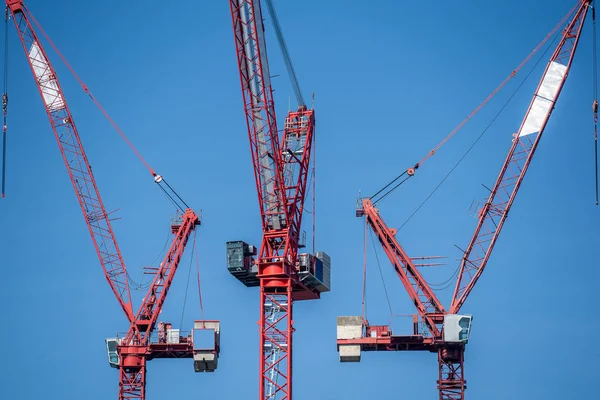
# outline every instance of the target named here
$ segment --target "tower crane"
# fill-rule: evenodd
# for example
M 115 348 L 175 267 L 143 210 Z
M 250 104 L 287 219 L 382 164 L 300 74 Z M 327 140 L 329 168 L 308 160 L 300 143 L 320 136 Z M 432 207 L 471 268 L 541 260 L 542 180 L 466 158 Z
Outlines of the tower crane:
M 429 351 L 437 354 L 439 367 L 437 382 L 440 400 L 464 399 L 467 386 L 463 370 L 464 354 L 470 331 L 472 316 L 459 313 L 486 265 L 541 139 L 569 72 L 588 10 L 591 6 L 591 0 L 579 0 L 563 21 L 568 21 L 558 44 L 547 65 L 518 131 L 512 138 L 509 152 L 487 200 L 478 213 L 478 222 L 472 237 L 462 257 L 458 271 L 458 276 L 450 307 L 445 308 L 424 279 L 414 259 L 409 257 L 396 238 L 396 230 L 387 226 L 375 205 L 381 191 L 371 198 L 360 199 L 357 209 L 357 217 L 366 217 L 366 222 L 379 241 L 418 312 L 413 318 L 413 332 L 409 335 L 398 335 L 385 325 L 372 325 L 363 317 L 338 317 L 337 345 L 341 362 L 360 362 L 362 351 Z M 597 122 L 597 101 L 594 101 L 594 117 Z M 414 175 L 414 168 L 407 171 L 407 177 Z M 595 21 L 595 11 L 592 7 L 592 13 Z
M 158 322 L 158 318 L 189 238 L 200 223 L 200 218 L 177 194 L 162 176 L 156 173 L 132 147 L 153 176 L 154 180 L 178 208 L 180 212 L 171 222 L 173 239 L 164 259 L 154 273 L 153 280 L 138 311 L 134 313 L 127 270 L 110 221 L 110 216 L 104 205 L 71 113 L 55 71 L 34 29 L 34 23 L 47 39 L 49 38 L 21 0 L 6 0 L 7 15 L 12 17 L 54 133 L 105 276 L 129 323 L 127 334 L 121 338 L 106 339 L 106 343 L 110 366 L 119 368 L 119 399 L 145 399 L 146 362 L 155 358 L 193 358 L 195 372 L 212 371 L 217 367 L 220 331 L 218 321 L 194 321 L 194 331 L 209 330 L 214 332 L 214 348 L 206 349 L 194 345 L 193 334 L 181 337 L 179 329 L 169 329 L 170 323 Z M 103 111 L 107 115 L 83 82 L 75 75 L 86 92 Z M 158 340 L 152 335 L 157 324 L 159 325 Z
M 239 72 L 261 217 L 262 239 L 259 250 L 243 241 L 228 242 L 226 247 L 228 270 L 247 287 L 260 286 L 260 370 L 259 399 L 292 399 L 292 307 L 294 301 L 320 298 L 321 293 L 329 291 L 330 258 L 323 252 L 300 254 L 299 249 L 305 246 L 301 237 L 301 225 L 315 135 L 315 112 L 307 107 L 301 93 L 274 8 L 271 0 L 266 0 L 267 9 L 270 14 L 292 82 L 298 103 L 298 109 L 287 114 L 281 139 L 278 134 L 272 84 L 268 61 L 262 10 L 260 0 L 230 0 L 230 4 Z

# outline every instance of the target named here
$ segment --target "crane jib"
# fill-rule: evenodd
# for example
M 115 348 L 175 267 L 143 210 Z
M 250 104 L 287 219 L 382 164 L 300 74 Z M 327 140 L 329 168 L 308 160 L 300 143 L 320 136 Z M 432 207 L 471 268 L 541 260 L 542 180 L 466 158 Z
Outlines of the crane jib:
M 589 5 L 589 1 L 582 1 L 567 26 L 546 68 L 519 129 L 513 138 L 511 147 L 505 162 L 485 204 L 479 214 L 479 220 L 474 233 L 462 259 L 450 309 L 450 313 L 457 313 L 463 305 L 485 267 L 523 180 L 566 79 L 577 47 Z
M 21 1 L 6 2 L 11 10 L 17 31 L 49 119 L 75 191 L 99 259 L 109 284 L 128 319 L 133 320 L 132 304 L 126 268 L 105 208 L 92 173 L 91 168 L 56 74 L 29 20 L 28 14 Z

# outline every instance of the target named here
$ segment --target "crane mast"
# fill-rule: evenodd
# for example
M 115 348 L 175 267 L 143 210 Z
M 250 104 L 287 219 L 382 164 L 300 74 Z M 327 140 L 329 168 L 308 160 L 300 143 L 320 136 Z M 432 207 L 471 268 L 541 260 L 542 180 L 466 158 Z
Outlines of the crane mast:
M 489 258 L 527 171 L 569 72 L 591 0 L 580 0 L 575 8 L 571 11 L 572 17 L 563 31 L 561 39 L 547 65 L 518 131 L 513 136 L 511 147 L 488 199 L 480 211 L 477 226 L 459 266 L 459 272 L 450 308 L 446 311 L 396 239 L 396 230 L 387 227 L 370 199 L 361 199 L 356 216 L 366 216 L 366 222 L 375 234 L 388 256 L 408 294 L 417 309 L 418 315 L 413 317 L 414 329 L 411 335 L 397 335 L 387 326 L 370 325 L 363 317 L 338 317 L 338 348 L 341 362 L 360 362 L 361 351 L 408 351 L 425 350 L 438 353 L 438 387 L 440 400 L 464 400 L 466 385 L 463 368 L 465 347 L 468 341 L 472 316 L 458 314 L 480 276 Z
M 319 299 L 321 292 L 329 291 L 329 258 L 325 253 L 309 254 L 299 254 L 301 225 L 315 129 L 315 111 L 300 103 L 298 110 L 289 112 L 286 118 L 281 141 L 278 133 L 268 61 L 261 5 L 260 0 L 230 0 L 235 45 L 252 158 L 261 215 L 263 236 L 258 254 L 254 247 L 240 241 L 227 243 L 228 267 L 230 272 L 247 286 L 260 286 L 261 305 L 260 332 L 259 399 L 292 399 L 292 305 L 295 300 Z
M 171 222 L 171 227 L 174 238 L 165 258 L 159 268 L 137 314 L 133 314 L 127 271 L 112 228 L 109 217 L 102 200 L 81 140 L 54 69 L 31 24 L 33 18 L 21 0 L 5 0 L 12 16 L 61 152 L 106 278 L 130 324 L 126 337 L 122 339 L 106 339 L 110 365 L 120 370 L 119 399 L 145 399 L 146 361 L 156 358 L 193 358 L 195 372 L 214 371 L 220 349 L 220 330 L 218 321 L 195 321 L 193 330 L 210 330 L 214 332 L 215 344 L 214 349 L 199 349 L 194 347 L 193 335 L 179 336 L 179 330 L 174 330 L 169 341 L 151 341 L 151 336 L 189 238 L 200 221 L 198 215 L 189 208 Z M 155 182 L 159 184 L 164 183 L 176 197 L 185 204 L 160 175 L 153 173 Z

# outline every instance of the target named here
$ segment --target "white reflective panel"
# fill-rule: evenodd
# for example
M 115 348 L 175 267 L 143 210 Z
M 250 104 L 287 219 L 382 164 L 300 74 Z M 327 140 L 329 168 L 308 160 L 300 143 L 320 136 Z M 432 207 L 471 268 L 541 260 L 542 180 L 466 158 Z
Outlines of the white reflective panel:
M 550 101 L 541 97 L 535 97 L 533 104 L 524 124 L 519 136 L 523 136 L 539 132 L 543 122 L 548 112 L 552 106 L 553 102 Z
M 52 74 L 48 62 L 42 53 L 40 48 L 37 42 L 33 42 L 32 46 L 29 53 L 30 62 L 31 62 L 35 76 L 40 85 L 44 101 L 46 105 L 51 112 L 57 111 L 63 109 L 65 105 L 64 101 L 59 91 L 58 85 L 55 78 Z
M 556 96 L 559 87 L 565 76 L 566 66 L 556 62 L 552 61 L 545 76 L 539 89 L 537 95 L 552 101 L 556 100 Z
M 523 136 L 539 132 L 543 122 L 551 108 L 556 98 L 560 85 L 565 78 L 566 66 L 552 60 L 544 76 L 541 84 L 535 96 L 531 109 L 518 136 Z

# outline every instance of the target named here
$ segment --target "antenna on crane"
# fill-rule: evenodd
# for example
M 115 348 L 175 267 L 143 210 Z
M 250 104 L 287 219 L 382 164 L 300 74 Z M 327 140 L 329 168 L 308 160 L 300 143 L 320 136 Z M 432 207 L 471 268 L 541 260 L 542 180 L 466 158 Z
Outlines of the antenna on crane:
M 595 0 L 594 0 L 591 7 L 592 11 L 593 43 L 593 84 L 594 98 L 593 103 L 594 135 L 595 172 L 595 195 L 596 205 L 599 205 L 599 189 L 598 166 L 598 83 L 597 60 L 597 42 L 596 25 Z
M 4 48 L 5 52 L 4 57 L 4 91 L 2 97 L 3 123 L 3 150 L 2 161 L 1 196 L 5 197 L 6 168 L 6 158 L 7 136 L 7 113 L 8 97 L 7 93 L 8 89 L 8 29 L 9 9 L 6 5 L 5 12 L 5 39 Z

